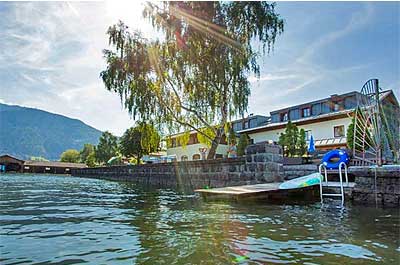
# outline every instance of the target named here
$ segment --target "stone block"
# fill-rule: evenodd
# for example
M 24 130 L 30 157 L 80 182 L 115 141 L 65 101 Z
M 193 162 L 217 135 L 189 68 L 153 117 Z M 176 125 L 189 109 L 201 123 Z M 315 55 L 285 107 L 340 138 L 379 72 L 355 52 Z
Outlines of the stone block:
M 272 162 L 267 162 L 265 163 L 266 169 L 269 169 L 267 170 L 275 172 L 279 171 L 279 164 Z
M 234 165 L 230 165 L 229 168 L 229 172 L 236 172 L 237 170 L 236 166 Z
M 276 145 L 267 145 L 264 147 L 265 153 L 278 154 L 282 154 L 282 148 L 280 146 Z
M 264 182 L 268 183 L 275 182 L 275 175 L 273 174 L 264 172 L 263 177 Z
M 400 196 L 392 194 L 384 194 L 383 197 L 383 204 L 392 206 L 393 205 L 400 205 Z
M 261 153 L 266 153 L 266 145 L 264 144 L 257 144 L 256 147 L 256 153 L 260 154 Z
M 246 162 L 250 163 L 253 162 L 252 159 L 252 155 L 246 155 Z
M 264 154 L 258 154 L 254 156 L 254 162 L 264 162 L 265 160 Z
M 255 177 L 254 173 L 245 172 L 241 172 L 239 175 L 239 179 L 243 181 L 246 180 L 250 180 L 250 181 L 255 179 Z
M 247 146 L 245 150 L 245 154 L 248 155 L 256 154 L 257 150 L 256 145 L 251 145 Z
M 255 172 L 257 167 L 258 166 L 254 163 L 249 164 L 247 165 L 248 169 L 248 171 L 253 172 Z

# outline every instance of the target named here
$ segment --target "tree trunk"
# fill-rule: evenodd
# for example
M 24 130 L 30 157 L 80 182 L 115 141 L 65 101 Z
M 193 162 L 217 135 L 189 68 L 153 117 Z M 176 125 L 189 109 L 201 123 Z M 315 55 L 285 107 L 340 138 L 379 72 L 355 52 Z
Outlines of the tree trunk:
M 216 150 L 219 144 L 224 133 L 224 128 L 227 121 L 228 112 L 227 107 L 227 87 L 225 87 L 223 95 L 223 99 L 221 109 L 222 118 L 221 119 L 220 128 L 218 128 L 217 133 L 213 141 L 207 157 L 207 159 L 214 159 L 216 154 Z
M 222 137 L 223 132 L 223 128 L 219 128 L 215 137 L 213 141 L 212 140 L 212 144 L 207 156 L 207 160 L 212 159 L 214 159 L 216 154 L 216 150 L 219 144 Z

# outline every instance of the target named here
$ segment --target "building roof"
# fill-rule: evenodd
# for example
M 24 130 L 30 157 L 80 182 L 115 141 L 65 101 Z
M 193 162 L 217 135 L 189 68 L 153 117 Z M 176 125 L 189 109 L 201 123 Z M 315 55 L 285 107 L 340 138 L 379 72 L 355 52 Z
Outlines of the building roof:
M 329 100 L 333 97 L 344 97 L 352 95 L 360 94 L 360 93 L 356 91 L 351 91 L 353 92 L 350 92 L 338 95 L 332 95 L 329 97 L 312 101 L 290 106 L 276 110 L 270 112 L 271 115 L 285 111 L 290 109 L 294 109 L 305 105 L 309 105 L 317 103 L 324 102 Z
M 235 123 L 252 119 L 255 119 L 260 117 L 263 118 L 270 119 L 270 116 L 267 116 L 256 114 L 257 115 L 251 114 L 249 116 L 242 118 L 230 121 L 228 121 L 232 124 Z M 170 134 L 166 137 L 165 138 L 165 139 L 169 137 L 173 138 L 184 135 L 184 134 L 188 132 L 177 132 L 179 133 Z M 198 133 L 196 132 L 198 131 L 191 129 L 193 130 L 188 131 L 190 135 L 191 134 Z
M 66 162 L 50 161 L 25 161 L 24 166 L 28 166 L 47 167 L 53 167 L 72 168 L 85 168 L 87 167 L 86 164 L 80 163 L 70 163 Z
M 15 160 L 16 160 L 22 163 L 25 162 L 24 160 L 20 159 L 17 158 L 7 154 L 3 155 L 2 156 L 1 154 L 0 159 L 3 158 L 9 158 Z
M 292 121 L 293 124 L 300 125 L 308 124 L 325 121 L 339 119 L 348 117 L 353 111 L 354 113 L 354 109 L 350 109 L 348 110 L 343 110 L 335 112 L 324 114 L 323 114 L 316 116 L 312 116 Z M 238 133 L 250 133 L 248 132 L 254 133 L 263 131 L 267 131 L 284 128 L 288 122 L 289 121 L 284 121 L 286 122 L 281 122 L 271 123 L 266 125 L 248 129 L 238 131 Z

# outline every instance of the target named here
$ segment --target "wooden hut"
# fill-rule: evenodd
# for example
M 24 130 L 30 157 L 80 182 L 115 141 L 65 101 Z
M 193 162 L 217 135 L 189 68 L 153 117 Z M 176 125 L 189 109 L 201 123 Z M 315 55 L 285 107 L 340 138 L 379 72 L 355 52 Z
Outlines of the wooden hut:
M 0 156 L 0 165 L 3 166 L 4 166 L 5 172 L 22 172 L 23 166 L 25 161 L 9 155 L 5 154 Z
M 71 169 L 80 168 L 84 168 L 88 167 L 85 164 L 81 163 L 69 163 L 65 162 L 49 161 L 25 161 L 24 165 L 23 166 L 23 172 L 26 173 L 39 173 L 60 174 L 70 174 Z

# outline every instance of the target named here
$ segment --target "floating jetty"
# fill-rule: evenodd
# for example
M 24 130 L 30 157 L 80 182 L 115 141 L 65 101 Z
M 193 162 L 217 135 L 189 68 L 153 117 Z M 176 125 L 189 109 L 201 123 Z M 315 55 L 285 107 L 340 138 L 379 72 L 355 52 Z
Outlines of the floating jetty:
M 237 186 L 219 188 L 203 189 L 198 189 L 194 192 L 200 193 L 203 198 L 206 199 L 216 200 L 220 199 L 237 200 L 260 199 L 281 200 L 294 199 L 317 200 L 319 199 L 319 185 L 304 187 L 305 188 L 289 189 L 279 189 L 279 185 L 283 182 L 275 182 L 271 183 L 267 183 L 251 185 Z

